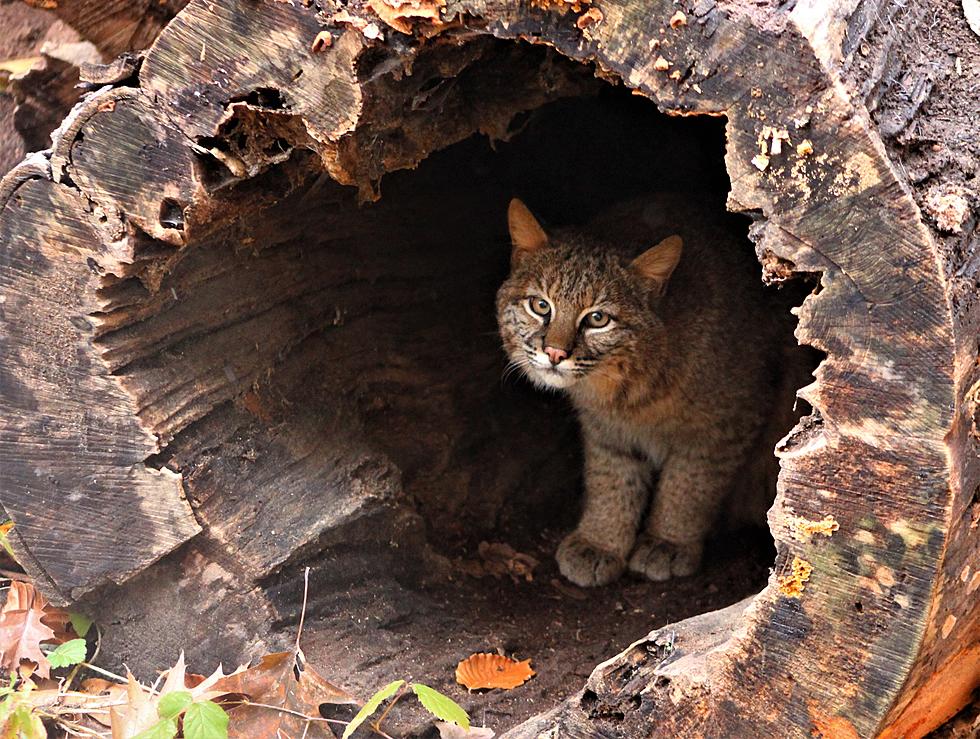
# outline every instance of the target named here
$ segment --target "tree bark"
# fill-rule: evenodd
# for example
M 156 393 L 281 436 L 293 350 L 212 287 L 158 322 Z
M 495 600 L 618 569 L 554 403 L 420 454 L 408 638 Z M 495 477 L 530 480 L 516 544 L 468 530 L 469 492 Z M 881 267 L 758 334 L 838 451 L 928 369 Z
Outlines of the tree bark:
M 391 271 L 343 241 L 381 242 L 405 226 L 382 220 L 353 226 L 353 184 L 363 200 L 377 197 L 380 175 L 407 167 L 479 130 L 507 138 L 515 114 L 590 88 L 594 81 L 546 61 L 533 69 L 491 39 L 542 43 L 651 99 L 672 116 L 726 116 L 729 208 L 754 214 L 753 238 L 768 280 L 819 274 L 820 287 L 799 308 L 798 340 L 827 353 L 813 383 L 799 392 L 814 409 L 777 448 L 782 468 L 770 523 L 779 553 L 767 588 L 740 604 L 653 632 L 597 668 L 583 692 L 507 736 L 921 736 L 957 711 L 980 681 L 980 562 L 975 542 L 980 510 L 978 325 L 980 265 L 973 194 L 913 190 L 899 145 L 909 127 L 929 125 L 925 88 L 912 68 L 901 101 L 885 86 L 896 29 L 922 29 L 917 12 L 874 3 L 798 3 L 793 10 L 700 0 L 682 7 L 669 2 L 418 2 L 409 18 L 387 0 L 314 8 L 271 0 L 193 1 L 160 34 L 141 67 L 138 86 L 100 90 L 75 109 L 59 130 L 50 160 L 35 155 L 7 177 L 0 192 L 0 343 L 0 491 L 29 570 L 61 603 L 130 578 L 183 545 L 211 559 L 218 548 L 232 579 L 253 583 L 338 541 L 370 544 L 401 536 L 421 554 L 417 513 L 399 504 L 403 481 L 376 448 L 305 433 L 323 419 L 272 397 L 270 380 L 315 392 L 309 368 L 325 356 L 310 335 L 335 315 L 339 295 L 374 306 L 382 292 L 404 306 L 445 257 L 414 247 L 397 284 L 376 288 Z M 304 230 L 330 234 L 348 260 L 342 269 L 318 252 L 305 261 Z M 356 427 L 370 413 L 332 385 L 339 428 Z M 304 194 L 319 171 L 328 206 L 311 215 Z M 279 213 L 238 240 L 240 224 L 257 212 Z M 260 511 L 271 484 L 284 490 L 273 510 Z M 370 329 L 403 331 L 394 317 Z M 336 355 L 318 367 L 342 366 L 348 355 Z

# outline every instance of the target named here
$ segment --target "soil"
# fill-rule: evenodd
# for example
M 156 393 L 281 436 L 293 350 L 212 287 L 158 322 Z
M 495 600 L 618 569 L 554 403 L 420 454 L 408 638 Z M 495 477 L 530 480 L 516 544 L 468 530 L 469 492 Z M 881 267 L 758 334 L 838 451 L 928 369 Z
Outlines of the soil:
M 651 630 L 693 615 L 721 608 L 762 589 L 775 553 L 768 532 L 747 530 L 720 536 L 709 548 L 706 569 L 697 576 L 668 583 L 655 583 L 627 577 L 611 585 L 585 592 L 560 579 L 552 555 L 562 532 L 548 531 L 526 545 L 514 543 L 514 548 L 541 561 L 530 582 L 470 577 L 457 571 L 450 580 L 417 589 L 405 587 L 383 577 L 322 599 L 313 593 L 303 638 L 304 653 L 323 675 L 363 700 L 386 683 L 399 678 L 421 681 L 449 695 L 467 710 L 475 725 L 488 726 L 500 734 L 581 689 L 593 668 Z M 537 676 L 517 689 L 469 692 L 454 680 L 456 664 L 475 652 L 497 652 L 520 659 L 530 659 Z M 435 737 L 431 719 L 414 700 L 405 700 L 386 720 L 386 730 L 394 737 Z M 344 710 L 335 710 L 327 716 L 345 719 Z M 472 550 L 459 555 L 474 557 Z

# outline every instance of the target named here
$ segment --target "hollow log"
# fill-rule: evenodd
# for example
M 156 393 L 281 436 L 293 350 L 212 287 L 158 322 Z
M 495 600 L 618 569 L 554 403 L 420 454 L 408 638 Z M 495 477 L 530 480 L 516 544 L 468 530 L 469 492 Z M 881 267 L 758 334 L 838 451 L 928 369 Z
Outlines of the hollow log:
M 490 303 L 503 264 L 476 232 L 489 231 L 507 196 L 492 165 L 464 147 L 472 133 L 515 142 L 541 106 L 619 85 L 654 103 L 674 124 L 724 126 L 729 209 L 754 218 L 750 233 L 767 282 L 812 278 L 818 284 L 798 308 L 797 340 L 825 355 L 800 397 L 813 408 L 776 447 L 782 470 L 768 521 L 778 552 L 765 588 L 737 603 L 651 632 L 595 669 L 583 689 L 511 731 L 507 737 L 772 736 L 923 736 L 963 706 L 980 682 L 980 557 L 975 541 L 980 512 L 980 270 L 975 195 L 965 175 L 980 159 L 961 131 L 932 120 L 925 104 L 974 106 L 964 124 L 977 133 L 976 101 L 955 98 L 961 68 L 976 76 L 979 44 L 959 14 L 929 28 L 927 6 L 898 8 L 884 2 L 767 4 L 660 1 L 414 2 L 285 3 L 274 0 L 191 0 L 155 39 L 133 83 L 108 84 L 81 102 L 58 129 L 50 156 L 33 155 L 0 185 L 0 498 L 13 520 L 17 554 L 53 601 L 96 604 L 121 624 L 154 615 L 155 658 L 193 641 L 202 655 L 249 655 L 278 639 L 273 622 L 290 610 L 283 575 L 303 562 L 320 562 L 323 598 L 365 578 L 422 578 L 444 574 L 448 561 L 433 541 L 479 526 L 528 526 L 576 482 L 575 426 L 565 417 L 546 440 L 520 416 L 530 406 L 556 417 L 554 400 L 499 390 Z M 587 202 L 605 197 L 588 183 L 595 121 L 570 116 L 552 130 L 557 181 Z M 697 164 L 692 147 L 637 175 L 639 191 Z M 437 174 L 397 177 L 454 144 L 465 148 Z M 940 67 L 923 65 L 938 34 L 959 44 Z M 177 599 L 188 614 L 168 621 L 158 606 Z M 116 648 L 125 654 L 139 634 L 119 627 Z M 486 202 L 466 196 L 486 171 Z M 456 306 L 463 294 L 487 298 Z

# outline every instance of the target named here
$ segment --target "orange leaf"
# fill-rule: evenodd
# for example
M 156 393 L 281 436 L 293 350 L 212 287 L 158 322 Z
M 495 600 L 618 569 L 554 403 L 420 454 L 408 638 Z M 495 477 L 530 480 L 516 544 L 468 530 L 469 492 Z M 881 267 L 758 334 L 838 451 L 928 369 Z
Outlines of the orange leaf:
M 460 662 L 456 669 L 456 680 L 470 690 L 490 688 L 512 689 L 522 684 L 536 674 L 530 666 L 530 660 L 519 661 L 496 654 L 477 653 Z

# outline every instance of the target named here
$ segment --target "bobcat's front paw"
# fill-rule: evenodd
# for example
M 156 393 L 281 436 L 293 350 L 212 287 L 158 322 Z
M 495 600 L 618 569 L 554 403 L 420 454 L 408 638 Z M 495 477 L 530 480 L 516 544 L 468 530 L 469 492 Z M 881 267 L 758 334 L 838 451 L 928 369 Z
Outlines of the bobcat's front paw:
M 603 585 L 614 581 L 622 574 L 626 566 L 624 559 L 620 556 L 594 545 L 577 532 L 573 532 L 562 541 L 556 553 L 556 558 L 562 575 L 578 586 L 587 587 Z
M 629 561 L 629 569 L 654 581 L 665 581 L 673 577 L 681 577 L 694 574 L 700 567 L 703 548 L 701 543 L 678 544 L 669 542 L 650 535 L 642 535 Z

